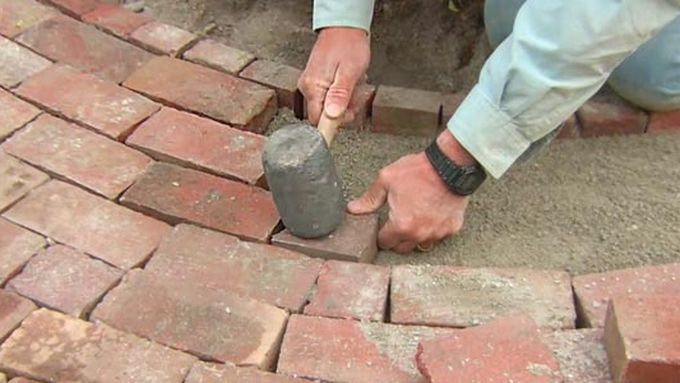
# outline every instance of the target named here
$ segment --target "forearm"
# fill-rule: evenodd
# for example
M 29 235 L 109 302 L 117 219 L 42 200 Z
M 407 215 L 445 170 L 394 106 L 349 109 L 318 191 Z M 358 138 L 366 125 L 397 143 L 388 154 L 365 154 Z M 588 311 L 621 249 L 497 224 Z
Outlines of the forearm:
M 359 28 L 369 32 L 373 16 L 374 0 L 314 0 L 313 21 L 313 28 L 316 30 L 327 27 L 350 27 Z

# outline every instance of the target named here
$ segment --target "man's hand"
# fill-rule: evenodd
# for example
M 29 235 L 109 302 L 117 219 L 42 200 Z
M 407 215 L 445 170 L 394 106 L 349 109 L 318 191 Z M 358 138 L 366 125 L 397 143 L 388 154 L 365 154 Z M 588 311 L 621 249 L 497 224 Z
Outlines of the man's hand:
M 352 103 L 353 95 L 356 85 L 364 79 L 370 60 L 370 44 L 367 32 L 355 28 L 333 27 L 321 30 L 309 58 L 307 66 L 299 80 L 298 86 L 307 101 L 309 119 L 312 124 L 317 124 L 323 110 L 332 119 L 343 117 L 344 123 L 353 120 L 356 107 Z

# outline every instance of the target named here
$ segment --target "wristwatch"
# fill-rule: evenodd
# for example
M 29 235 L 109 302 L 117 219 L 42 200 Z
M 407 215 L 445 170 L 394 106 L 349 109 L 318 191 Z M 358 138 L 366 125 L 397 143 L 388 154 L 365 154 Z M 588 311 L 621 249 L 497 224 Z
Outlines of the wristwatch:
M 435 139 L 425 151 L 427 158 L 451 192 L 463 196 L 467 196 L 473 193 L 480 187 L 487 177 L 485 170 L 478 164 L 470 166 L 458 166 L 442 152 Z

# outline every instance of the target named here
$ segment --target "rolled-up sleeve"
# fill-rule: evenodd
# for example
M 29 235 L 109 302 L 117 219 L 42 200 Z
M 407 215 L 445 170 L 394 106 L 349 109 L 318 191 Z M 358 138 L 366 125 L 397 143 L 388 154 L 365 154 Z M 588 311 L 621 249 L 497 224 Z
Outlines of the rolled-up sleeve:
M 313 28 L 316 30 L 327 27 L 339 26 L 359 28 L 369 32 L 372 20 L 374 7 L 374 0 L 314 0 L 313 21 Z
M 448 128 L 460 142 L 493 177 L 500 178 L 533 143 L 548 135 L 572 114 L 602 86 L 612 71 L 632 52 L 680 14 L 680 0 L 528 0 L 521 9 L 514 24 L 514 31 L 498 48 L 485 63 L 478 82 L 448 123 Z

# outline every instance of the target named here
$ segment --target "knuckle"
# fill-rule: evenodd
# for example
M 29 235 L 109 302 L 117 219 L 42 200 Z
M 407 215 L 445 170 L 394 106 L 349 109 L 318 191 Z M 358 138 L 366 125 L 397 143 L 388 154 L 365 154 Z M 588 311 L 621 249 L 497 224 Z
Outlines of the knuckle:
M 395 226 L 395 231 L 403 235 L 415 236 L 416 231 L 415 222 L 412 217 L 402 217 L 395 220 L 394 224 Z

